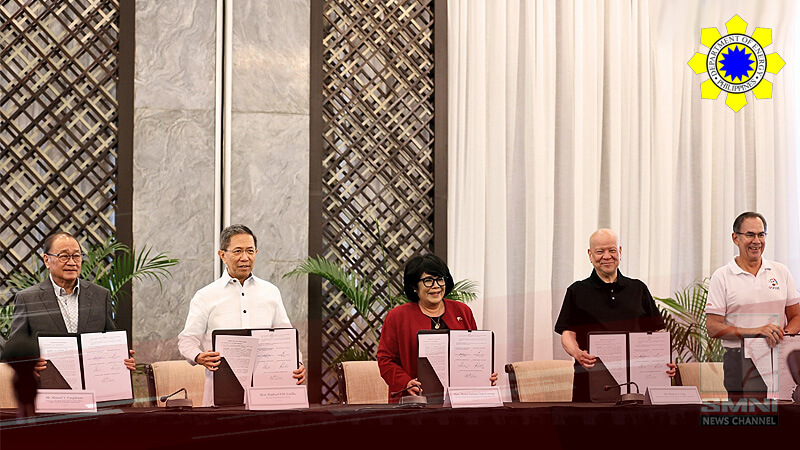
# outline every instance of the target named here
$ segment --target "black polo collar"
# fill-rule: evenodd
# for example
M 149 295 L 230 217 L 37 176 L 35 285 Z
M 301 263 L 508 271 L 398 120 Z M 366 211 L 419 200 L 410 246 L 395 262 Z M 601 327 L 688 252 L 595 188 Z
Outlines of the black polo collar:
M 602 280 L 596 272 L 596 270 L 592 270 L 592 272 L 589 278 L 590 283 L 596 288 L 605 290 L 614 289 L 623 290 L 628 284 L 629 286 L 630 279 L 624 276 L 618 268 L 617 273 L 617 280 L 612 283 L 607 283 Z

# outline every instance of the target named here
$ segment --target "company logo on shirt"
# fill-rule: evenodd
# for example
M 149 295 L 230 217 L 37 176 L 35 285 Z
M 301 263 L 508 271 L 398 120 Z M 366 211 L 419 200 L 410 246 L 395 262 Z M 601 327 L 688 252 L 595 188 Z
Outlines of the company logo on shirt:
M 780 290 L 779 284 L 777 280 L 774 278 L 770 278 L 769 281 L 769 289 Z

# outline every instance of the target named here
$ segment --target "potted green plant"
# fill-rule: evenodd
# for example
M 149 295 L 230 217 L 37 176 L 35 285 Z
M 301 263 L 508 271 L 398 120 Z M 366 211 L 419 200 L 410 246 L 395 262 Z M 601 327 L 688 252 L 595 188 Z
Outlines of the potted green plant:
M 164 253 L 153 254 L 152 250 L 146 246 L 139 252 L 119 242 L 113 237 L 109 237 L 105 242 L 91 247 L 82 265 L 81 272 L 81 278 L 91 281 L 110 290 L 112 305 L 115 319 L 120 297 L 125 293 L 123 286 L 135 279 L 151 279 L 157 281 L 160 287 L 163 279 L 171 276 L 169 268 L 178 264 L 180 260 L 170 258 Z M 33 273 L 18 272 L 11 275 L 9 281 L 15 292 L 40 283 L 47 275 L 47 271 L 39 257 L 35 257 L 30 265 Z M 14 306 L 12 301 L 0 308 L 0 335 L 4 340 L 8 339 Z
M 705 309 L 708 293 L 708 277 L 700 281 L 695 282 L 674 294 L 674 298 L 654 298 L 666 324 L 666 330 L 670 332 L 672 341 L 671 349 L 676 363 L 692 362 L 721 362 L 724 351 L 720 340 L 716 338 L 710 338 L 707 334 Z

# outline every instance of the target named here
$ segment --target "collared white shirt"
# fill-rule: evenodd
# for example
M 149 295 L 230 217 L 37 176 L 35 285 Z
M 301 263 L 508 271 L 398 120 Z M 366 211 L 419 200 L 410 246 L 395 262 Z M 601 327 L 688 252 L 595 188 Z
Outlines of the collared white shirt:
M 65 289 L 57 285 L 54 281 L 52 275 L 48 275 L 53 286 L 60 310 L 68 333 L 77 333 L 79 312 L 78 302 L 79 292 L 79 280 L 76 280 L 76 283 L 71 294 L 67 294 Z
M 715 271 L 710 282 L 706 309 L 706 313 L 723 316 L 725 324 L 737 327 L 749 328 L 762 326 L 768 323 L 777 323 L 782 329 L 786 324 L 785 307 L 800 303 L 800 296 L 790 272 L 785 265 L 762 258 L 761 267 L 755 276 L 739 267 L 734 258 L 731 262 Z M 738 348 L 742 345 L 739 339 L 723 339 L 723 346 L 730 348 Z
M 226 271 L 219 279 L 199 290 L 192 299 L 184 330 L 179 334 L 178 343 L 180 353 L 193 365 L 198 354 L 212 349 L 212 331 L 222 329 L 261 328 L 288 328 L 292 327 L 282 301 L 279 289 L 271 283 L 251 275 L 242 285 L 238 280 L 233 278 Z M 211 372 L 206 369 L 206 379 L 203 406 L 213 405 L 213 385 Z

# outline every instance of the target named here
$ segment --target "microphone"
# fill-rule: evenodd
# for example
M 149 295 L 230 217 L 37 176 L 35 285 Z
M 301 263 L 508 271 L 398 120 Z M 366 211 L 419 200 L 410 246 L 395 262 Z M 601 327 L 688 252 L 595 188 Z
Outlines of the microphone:
M 188 393 L 185 388 L 181 388 L 175 392 L 171 394 L 160 397 L 160 401 L 166 404 L 166 409 L 176 409 L 180 410 L 185 409 L 192 409 L 192 400 L 188 398 Z M 181 392 L 182 390 L 184 393 L 184 399 L 169 399 L 172 397 Z
M 607 391 L 614 388 L 632 385 L 636 387 L 636 393 L 632 393 L 622 394 L 619 399 L 616 403 L 616 405 L 632 405 L 643 404 L 645 399 L 643 394 L 640 393 L 638 385 L 635 382 L 632 381 L 624 383 L 609 385 L 604 385 L 602 390 Z
M 391 392 L 391 396 L 394 397 L 410 390 L 413 388 L 418 387 L 418 386 L 413 385 L 406 387 L 406 388 L 399 391 L 393 392 Z
M 399 402 L 400 406 L 423 406 L 427 405 L 427 397 L 420 395 L 415 396 L 404 396 L 400 397 Z M 395 397 L 416 387 L 420 388 L 420 394 L 423 390 L 418 386 L 413 386 L 413 385 L 399 391 L 391 392 L 391 397 Z

